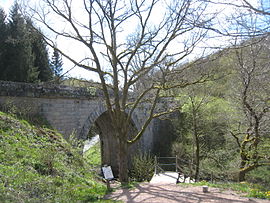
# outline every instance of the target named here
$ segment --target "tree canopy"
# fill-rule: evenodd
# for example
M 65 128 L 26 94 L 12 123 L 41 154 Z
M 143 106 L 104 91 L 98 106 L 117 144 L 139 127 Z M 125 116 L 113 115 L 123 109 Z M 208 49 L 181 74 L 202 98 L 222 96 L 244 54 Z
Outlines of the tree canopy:
M 43 39 L 41 32 L 34 29 L 32 21 L 28 18 L 24 17 L 20 12 L 19 4 L 15 3 L 12 8 L 10 12 L 10 16 L 11 17 L 7 18 L 3 10 L 4 9 L 0 9 L 0 33 L 1 31 L 0 40 L 0 73 L 1 71 L 0 78 L 2 80 L 6 80 L 22 82 L 31 82 L 46 81 L 51 80 L 53 74 L 50 68 L 49 63 L 48 53 L 45 42 Z

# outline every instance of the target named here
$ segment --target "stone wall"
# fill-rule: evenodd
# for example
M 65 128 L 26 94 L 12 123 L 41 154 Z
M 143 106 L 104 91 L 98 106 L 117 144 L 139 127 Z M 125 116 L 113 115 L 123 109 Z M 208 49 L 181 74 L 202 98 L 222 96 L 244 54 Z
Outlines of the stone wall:
M 19 83 L 0 81 L 0 105 L 3 106 L 7 105 L 11 106 L 14 105 L 18 109 L 23 112 L 31 114 L 38 114 L 44 117 L 48 121 L 51 126 L 59 131 L 67 138 L 72 132 L 81 133 L 83 127 L 89 116 L 92 115 L 93 119 L 97 118 L 100 114 L 104 112 L 104 107 L 102 104 L 102 94 L 90 88 L 74 88 L 72 87 L 49 84 L 39 85 L 41 84 Z
M 44 98 L 58 98 L 81 99 L 88 99 L 96 97 L 102 97 L 102 92 L 99 90 L 93 87 L 87 87 L 89 88 L 83 87 L 82 88 L 76 87 L 72 87 L 61 85 L 46 83 L 42 84 L 24 83 L 20 82 L 0 81 L 0 96 L 21 97 Z

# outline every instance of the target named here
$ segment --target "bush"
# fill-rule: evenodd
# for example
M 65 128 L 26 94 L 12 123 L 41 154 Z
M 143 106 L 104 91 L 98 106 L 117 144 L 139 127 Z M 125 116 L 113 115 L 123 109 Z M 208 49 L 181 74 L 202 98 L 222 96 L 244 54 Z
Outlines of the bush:
M 145 181 L 150 181 L 152 177 L 154 174 L 154 168 L 155 164 L 154 163 L 154 159 L 150 154 L 146 153 L 139 153 L 133 157 L 132 164 L 133 166 L 131 172 L 131 177 L 140 182 Z
M 247 181 L 253 183 L 262 185 L 266 190 L 270 190 L 270 166 L 262 166 L 248 173 L 246 176 Z

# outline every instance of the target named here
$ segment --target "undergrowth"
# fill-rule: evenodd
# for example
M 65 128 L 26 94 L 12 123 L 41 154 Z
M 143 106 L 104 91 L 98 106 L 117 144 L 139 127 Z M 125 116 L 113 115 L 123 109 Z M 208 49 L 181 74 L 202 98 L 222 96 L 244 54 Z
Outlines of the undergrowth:
M 86 160 L 89 164 L 91 167 L 95 168 L 99 168 L 101 165 L 101 149 L 100 144 L 99 142 L 94 145 L 88 150 L 84 153 L 84 156 Z
M 78 150 L 73 148 L 70 144 L 65 141 L 60 134 L 50 129 L 42 127 L 36 127 L 23 120 L 19 120 L 7 114 L 0 112 L 0 202 L 91 202 L 95 201 L 104 202 L 102 198 L 106 192 L 106 187 L 96 179 L 88 164 L 84 160 Z

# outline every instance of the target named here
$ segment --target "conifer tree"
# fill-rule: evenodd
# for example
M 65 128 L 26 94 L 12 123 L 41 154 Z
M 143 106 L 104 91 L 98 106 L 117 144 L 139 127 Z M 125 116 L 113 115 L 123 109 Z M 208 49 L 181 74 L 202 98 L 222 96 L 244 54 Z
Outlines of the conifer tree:
M 5 42 L 7 38 L 7 28 L 6 19 L 6 15 L 3 9 L 1 7 L 0 9 L 0 74 L 0 80 L 3 80 L 5 77 L 4 73 L 5 71 L 4 59 L 5 57 Z
M 11 10 L 10 18 L 9 23 L 9 35 L 6 41 L 5 54 L 5 58 L 4 63 L 6 67 L 5 71 L 6 79 L 7 80 L 23 82 L 35 82 L 39 81 L 37 77 L 39 73 L 37 67 L 34 66 L 34 60 L 35 58 L 32 52 L 31 32 L 26 25 L 25 21 L 23 17 L 19 11 L 19 6 L 16 2 Z
M 48 53 L 45 42 L 42 36 L 41 32 L 34 27 L 32 22 L 29 18 L 27 19 L 21 14 L 19 8 L 19 4 L 16 2 L 13 6 L 10 12 L 10 17 L 8 22 L 5 21 L 6 17 L 2 8 L 0 11 L 0 72 L 0 80 L 4 80 L 24 82 L 32 82 L 47 81 L 51 80 L 53 76 L 53 72 L 50 66 L 49 61 Z
M 34 28 L 32 21 L 29 19 L 27 19 L 27 25 L 29 30 L 31 30 L 32 42 L 32 53 L 33 53 L 35 57 L 34 62 L 34 66 L 37 67 L 39 73 L 38 76 L 38 80 L 43 81 L 48 81 L 52 79 L 53 77 L 53 71 L 50 66 L 48 53 L 45 42 L 40 31 Z
M 57 78 L 55 79 L 60 79 L 63 69 L 63 67 L 62 69 L 63 63 L 62 58 L 59 52 L 55 46 L 52 57 L 50 64 L 51 64 L 51 69 L 53 70 L 54 74 L 54 76 Z

